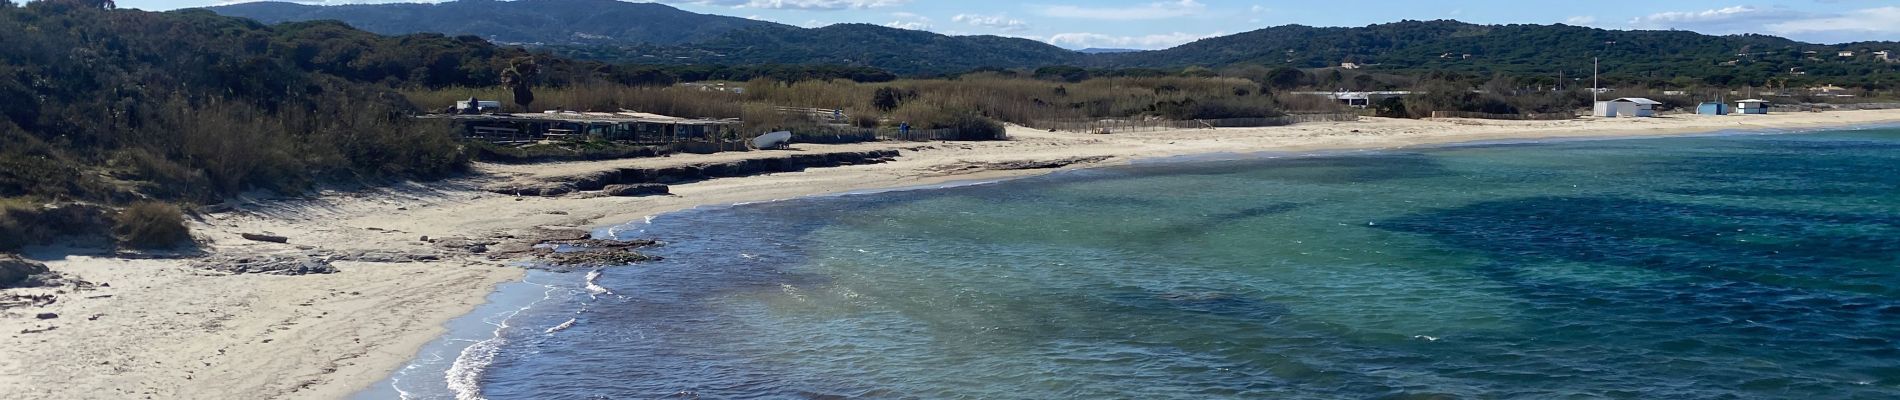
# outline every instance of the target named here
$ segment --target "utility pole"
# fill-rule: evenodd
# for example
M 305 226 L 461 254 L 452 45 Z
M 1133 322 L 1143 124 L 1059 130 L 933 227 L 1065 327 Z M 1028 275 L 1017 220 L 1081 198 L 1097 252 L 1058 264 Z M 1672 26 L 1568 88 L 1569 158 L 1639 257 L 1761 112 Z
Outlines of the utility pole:
M 1593 56 L 1593 86 L 1592 90 L 1593 96 L 1593 102 L 1592 106 L 1594 107 L 1595 103 L 1599 101 L 1601 91 L 1599 75 L 1600 68 L 1599 66 L 1600 56 Z M 1606 41 L 1604 47 L 1599 50 L 1599 55 L 1607 50 L 1611 45 L 1615 44 L 1615 41 Z

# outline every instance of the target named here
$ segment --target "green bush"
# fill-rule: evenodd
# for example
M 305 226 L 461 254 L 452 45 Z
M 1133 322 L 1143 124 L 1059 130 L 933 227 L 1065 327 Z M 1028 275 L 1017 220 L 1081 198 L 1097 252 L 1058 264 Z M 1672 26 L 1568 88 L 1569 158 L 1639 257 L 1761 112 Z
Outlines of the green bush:
M 190 241 L 189 229 L 185 224 L 182 211 L 174 205 L 158 202 L 142 202 L 133 204 L 121 211 L 116 221 L 113 231 L 119 242 L 123 245 L 134 248 L 167 248 L 176 246 Z

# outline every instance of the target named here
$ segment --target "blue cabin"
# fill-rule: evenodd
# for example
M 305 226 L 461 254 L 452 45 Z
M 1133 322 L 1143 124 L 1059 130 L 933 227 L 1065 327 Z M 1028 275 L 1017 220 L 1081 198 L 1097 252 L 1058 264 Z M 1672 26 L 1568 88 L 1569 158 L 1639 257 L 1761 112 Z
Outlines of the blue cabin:
M 1702 115 L 1726 115 L 1730 113 L 1730 109 L 1725 103 L 1717 102 L 1704 102 L 1699 104 L 1696 113 Z

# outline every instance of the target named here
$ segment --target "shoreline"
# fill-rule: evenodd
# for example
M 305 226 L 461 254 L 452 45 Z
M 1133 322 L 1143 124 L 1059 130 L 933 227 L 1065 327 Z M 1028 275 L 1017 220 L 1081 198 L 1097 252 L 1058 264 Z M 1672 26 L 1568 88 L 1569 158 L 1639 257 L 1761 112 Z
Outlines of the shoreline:
M 473 312 L 502 284 L 520 281 L 526 270 L 475 257 L 451 257 L 424 263 L 337 263 L 342 273 L 304 276 L 221 275 L 185 266 L 183 260 L 114 259 L 80 255 L 70 249 L 34 248 L 24 254 L 59 271 L 112 286 L 64 294 L 51 306 L 0 310 L 0 392 L 50 398 L 144 397 L 165 398 L 342 398 L 389 378 L 447 331 L 445 324 Z M 673 196 L 620 198 L 524 198 L 483 192 L 476 188 L 487 179 L 519 178 L 541 172 L 612 164 L 616 161 L 520 165 L 479 165 L 477 176 L 445 182 L 413 183 L 290 200 L 265 197 L 243 199 L 236 211 L 212 214 L 192 225 L 212 254 L 251 254 L 293 251 L 300 245 L 339 251 L 429 248 L 418 237 L 487 237 L 541 226 L 599 230 L 675 211 L 829 195 L 852 195 L 983 183 L 1081 168 L 1154 162 L 1171 158 L 1227 154 L 1246 159 L 1268 154 L 1401 149 L 1422 146 L 1636 138 L 1778 130 L 1816 131 L 1900 123 L 1900 109 L 1720 117 L 1675 115 L 1652 119 L 1542 121 L 1414 120 L 1371 118 L 1358 122 L 1312 123 L 1280 127 L 1207 129 L 1109 134 L 1052 133 L 1011 126 L 1011 142 L 881 143 L 798 147 L 903 149 L 896 161 L 676 184 Z M 1051 168 L 1006 170 L 977 168 L 942 174 L 943 167 L 1027 160 L 1054 160 L 1104 156 L 1110 159 Z M 238 233 L 261 231 L 291 236 L 292 245 L 238 240 Z M 661 164 L 696 162 L 710 157 L 680 156 L 638 161 Z M 32 313 L 51 311 L 61 318 L 36 321 Z

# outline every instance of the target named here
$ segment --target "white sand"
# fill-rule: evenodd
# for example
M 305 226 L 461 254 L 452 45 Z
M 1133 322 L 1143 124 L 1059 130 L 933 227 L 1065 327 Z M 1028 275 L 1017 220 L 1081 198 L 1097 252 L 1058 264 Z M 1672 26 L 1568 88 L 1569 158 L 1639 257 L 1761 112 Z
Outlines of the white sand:
M 413 357 L 422 345 L 440 335 L 443 323 L 472 309 L 499 283 L 519 279 L 522 271 L 473 258 L 409 264 L 339 263 L 342 273 L 304 276 L 221 275 L 185 267 L 181 261 L 95 258 L 39 249 L 27 252 L 56 270 L 112 286 L 63 295 L 51 306 L 15 308 L 0 316 L 0 398 L 146 398 L 184 399 L 341 398 L 378 381 Z M 292 246 L 237 239 L 237 233 L 266 231 L 291 237 L 292 243 L 330 250 L 425 249 L 418 237 L 481 236 L 533 226 L 599 227 L 696 206 L 1044 173 L 1052 170 L 980 171 L 950 176 L 937 172 L 942 166 L 973 162 L 1048 160 L 1090 156 L 1114 156 L 1107 164 L 1146 158 L 1208 153 L 1382 148 L 1484 140 L 1670 135 L 1736 129 L 1798 129 L 1900 122 L 1900 110 L 1711 117 L 1688 115 L 1661 118 L 1540 122 L 1450 120 L 1428 121 L 1369 118 L 1361 122 L 1304 124 L 1286 127 L 1174 131 L 1101 135 L 1044 132 L 1012 127 L 1012 142 L 886 143 L 829 146 L 801 145 L 801 149 L 909 149 L 895 162 L 706 181 L 673 186 L 674 196 L 631 198 L 517 198 L 474 190 L 487 181 L 574 173 L 617 166 L 681 164 L 768 154 L 763 152 L 679 156 L 650 159 L 517 166 L 483 165 L 479 176 L 463 180 L 324 194 L 313 200 L 253 200 L 239 212 L 214 215 L 192 226 L 213 252 L 237 254 L 291 250 Z M 38 321 L 33 314 L 54 311 L 60 318 Z

